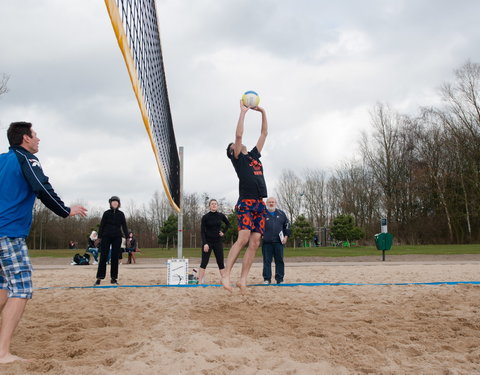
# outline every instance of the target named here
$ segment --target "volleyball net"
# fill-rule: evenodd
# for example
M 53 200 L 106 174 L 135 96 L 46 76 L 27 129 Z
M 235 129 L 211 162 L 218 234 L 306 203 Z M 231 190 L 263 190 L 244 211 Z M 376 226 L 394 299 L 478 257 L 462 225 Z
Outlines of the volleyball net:
M 166 195 L 171 205 L 176 211 L 180 211 L 180 165 L 173 125 L 167 89 L 160 39 L 155 0 L 105 0 L 106 5 L 119 46 L 125 61 L 132 85 L 140 110 L 142 118 L 150 140 Z

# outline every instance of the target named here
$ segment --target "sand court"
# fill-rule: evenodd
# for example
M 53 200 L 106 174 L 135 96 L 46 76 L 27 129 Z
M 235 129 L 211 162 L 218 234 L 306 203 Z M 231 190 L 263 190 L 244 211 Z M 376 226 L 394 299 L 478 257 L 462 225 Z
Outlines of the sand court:
M 12 350 L 16 355 L 35 359 L 29 363 L 14 363 L 0 367 L 1 374 L 319 374 L 480 374 L 480 285 L 471 284 L 449 285 L 279 286 L 252 286 L 247 296 L 241 296 L 238 291 L 230 295 L 220 287 L 171 288 L 159 287 L 65 289 L 93 284 L 96 267 L 90 266 L 40 265 L 34 271 L 35 288 L 49 288 L 36 291 L 15 334 Z M 307 263 L 291 262 L 286 269 L 286 283 L 419 283 L 480 280 L 480 262 L 475 259 L 449 259 L 408 262 Z M 166 269 L 161 260 L 142 260 L 137 266 L 121 265 L 119 285 L 154 285 L 166 283 Z M 262 283 L 261 264 L 254 263 L 249 283 Z M 218 270 L 210 266 L 207 270 L 207 282 L 218 284 Z M 233 282 L 240 268 L 238 264 L 234 269 Z

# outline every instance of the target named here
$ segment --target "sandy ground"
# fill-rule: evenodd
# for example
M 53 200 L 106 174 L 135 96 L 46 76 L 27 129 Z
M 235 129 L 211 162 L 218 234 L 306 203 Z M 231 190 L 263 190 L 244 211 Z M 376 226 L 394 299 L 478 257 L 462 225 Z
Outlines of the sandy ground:
M 260 375 L 275 374 L 480 374 L 480 285 L 398 285 L 328 286 L 250 286 L 248 296 L 241 296 L 238 291 L 230 295 L 220 287 L 174 288 L 170 287 L 64 288 L 70 286 L 91 286 L 95 278 L 96 266 L 69 266 L 62 260 L 35 259 L 34 283 L 36 288 L 52 288 L 36 290 L 15 335 L 12 350 L 14 354 L 34 359 L 30 362 L 0 365 L 0 374 L 207 374 Z M 421 258 L 394 258 L 385 263 L 374 259 L 302 263 L 297 260 L 287 260 L 286 283 L 401 283 L 455 281 L 480 281 L 480 260 L 477 255 Z M 140 259 L 139 265 L 121 265 L 119 281 L 123 286 L 166 284 L 166 269 L 161 260 Z M 255 262 L 249 281 L 253 284 L 262 282 L 261 265 Z M 212 261 L 207 271 L 207 282 L 218 284 L 218 271 Z M 238 263 L 234 268 L 236 277 L 241 267 Z M 192 260 L 190 267 L 199 265 Z

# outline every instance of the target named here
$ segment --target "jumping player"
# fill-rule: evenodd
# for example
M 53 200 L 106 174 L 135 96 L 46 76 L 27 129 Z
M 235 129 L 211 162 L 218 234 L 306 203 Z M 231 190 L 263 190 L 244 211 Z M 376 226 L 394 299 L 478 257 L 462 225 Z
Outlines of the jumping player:
M 223 287 L 229 291 L 233 291 L 229 281 L 232 268 L 237 259 L 242 248 L 249 243 L 243 258 L 240 280 L 236 283 L 243 295 L 246 291 L 247 277 L 264 231 L 265 223 L 264 213 L 266 208 L 263 198 L 267 197 L 267 190 L 263 172 L 263 167 L 260 161 L 261 154 L 268 132 L 268 126 L 265 109 L 257 106 L 252 109 L 262 114 L 261 132 L 256 145 L 252 150 L 248 152 L 246 146 L 242 144 L 245 116 L 249 108 L 243 105 L 240 99 L 240 114 L 236 129 L 235 141 L 227 146 L 227 156 L 231 161 L 239 179 L 239 197 L 236 207 L 238 222 L 238 239 L 231 248 L 228 255 L 222 280 Z

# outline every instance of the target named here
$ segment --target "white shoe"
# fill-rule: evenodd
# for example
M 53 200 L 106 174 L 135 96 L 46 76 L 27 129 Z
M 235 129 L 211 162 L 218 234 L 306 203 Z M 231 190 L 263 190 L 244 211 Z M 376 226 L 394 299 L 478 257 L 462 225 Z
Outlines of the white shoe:
M 99 262 L 95 261 L 94 260 L 93 265 L 97 265 L 98 263 Z
M 271 282 L 267 280 L 264 280 L 263 284 L 267 285 L 271 284 Z

